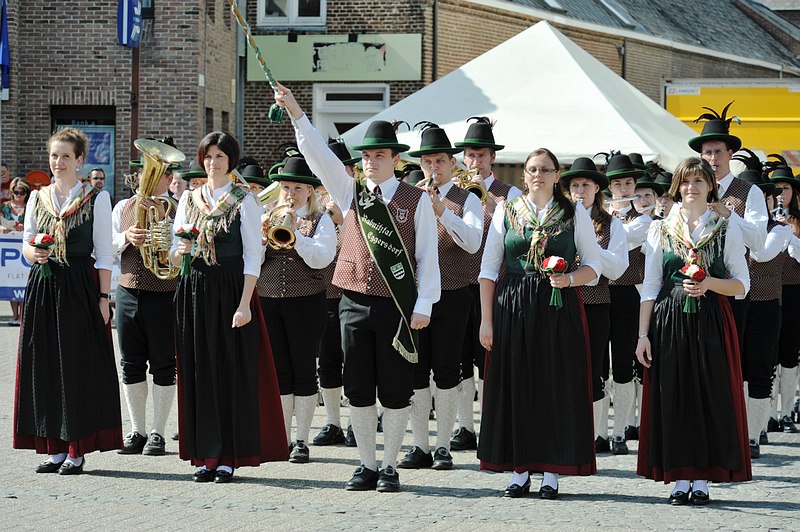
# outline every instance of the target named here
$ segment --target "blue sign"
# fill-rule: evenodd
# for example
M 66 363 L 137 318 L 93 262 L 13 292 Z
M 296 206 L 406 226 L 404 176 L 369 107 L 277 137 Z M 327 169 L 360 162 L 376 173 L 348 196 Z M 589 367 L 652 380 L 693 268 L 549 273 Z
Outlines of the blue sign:
M 142 13 L 141 0 L 119 0 L 118 7 L 118 18 L 117 22 L 118 36 L 119 45 L 138 49 L 141 36 L 142 27 Z

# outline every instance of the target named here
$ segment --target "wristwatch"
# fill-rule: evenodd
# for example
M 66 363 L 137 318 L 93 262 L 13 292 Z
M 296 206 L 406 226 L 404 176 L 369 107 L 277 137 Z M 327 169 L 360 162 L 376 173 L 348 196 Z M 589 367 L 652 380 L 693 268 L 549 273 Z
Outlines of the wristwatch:
M 100 292 L 99 294 L 98 292 L 98 299 L 105 298 L 103 299 L 110 300 L 110 295 L 107 293 Z

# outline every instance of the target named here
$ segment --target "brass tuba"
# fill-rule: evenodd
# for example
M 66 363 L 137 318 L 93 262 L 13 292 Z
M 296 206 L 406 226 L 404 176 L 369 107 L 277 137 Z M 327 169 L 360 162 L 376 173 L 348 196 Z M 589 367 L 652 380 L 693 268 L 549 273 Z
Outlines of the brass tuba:
M 487 192 L 483 186 L 473 181 L 474 177 L 479 176 L 479 170 L 476 168 L 468 170 L 460 170 L 455 174 L 458 179 L 457 186 L 476 195 L 480 200 L 482 204 L 486 204 Z
M 289 229 L 291 221 L 290 214 L 284 214 L 279 223 L 271 225 L 266 233 L 267 244 L 274 250 L 289 250 L 294 248 L 295 242 L 295 237 L 294 232 Z M 286 204 L 278 205 L 275 207 L 269 217 L 270 222 L 274 222 L 278 220 L 281 210 L 294 207 L 294 199 L 290 198 Z
M 159 141 L 148 139 L 136 139 L 133 144 L 142 154 L 143 164 L 140 175 L 135 208 L 136 226 L 146 230 L 145 239 L 139 249 L 144 264 L 158 279 L 167 280 L 176 277 L 181 269 L 172 264 L 169 255 L 172 239 L 170 218 L 174 216 L 176 208 L 175 202 L 170 198 L 153 196 L 158 183 L 166 171 L 170 164 L 185 161 L 185 155 L 177 149 Z M 163 203 L 164 212 L 163 217 L 156 206 L 145 206 L 142 201 L 146 198 Z

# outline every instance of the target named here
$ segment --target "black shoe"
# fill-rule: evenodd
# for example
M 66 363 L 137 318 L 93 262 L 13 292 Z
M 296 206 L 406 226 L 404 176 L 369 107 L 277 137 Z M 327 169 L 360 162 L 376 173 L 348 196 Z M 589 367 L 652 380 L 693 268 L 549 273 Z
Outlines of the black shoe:
M 415 469 L 430 468 L 433 464 L 433 458 L 430 452 L 424 453 L 419 447 L 413 446 L 403 458 L 398 463 L 396 467 L 406 469 Z
M 627 455 L 629 452 L 629 450 L 624 437 L 616 436 L 612 439 L 611 446 L 611 450 L 612 454 L 617 455 Z
M 548 485 L 543 485 L 540 487 L 539 494 L 540 498 L 549 500 L 553 500 L 558 498 L 559 491 L 558 487 L 554 488 Z
M 60 468 L 65 461 L 66 460 L 56 463 L 52 462 L 48 460 L 36 467 L 36 473 L 54 473 L 58 472 Z
M 780 421 L 780 427 L 783 433 L 797 433 L 798 429 L 790 417 L 788 415 L 782 417 Z
M 668 499 L 670 504 L 674 506 L 685 505 L 689 504 L 689 492 L 677 491 L 672 493 Z
M 124 437 L 122 449 L 118 450 L 118 454 L 141 454 L 145 445 L 147 442 L 147 438 L 137 432 L 130 432 Z
M 755 459 L 760 457 L 760 446 L 758 442 L 754 439 L 750 439 L 749 442 L 749 447 L 752 459 Z
M 376 429 L 378 433 L 382 433 L 383 431 L 382 420 L 383 414 L 382 414 L 378 417 L 377 424 L 377 429 Z
M 351 491 L 364 491 L 375 490 L 379 476 L 377 472 L 362 465 L 355 469 L 352 479 L 346 483 L 346 490 Z
M 58 472 L 59 475 L 80 475 L 83 471 L 86 460 L 85 457 L 83 457 L 80 465 L 76 466 L 70 462 L 65 460 L 59 469 Z
M 203 468 L 197 470 L 194 474 L 192 478 L 193 481 L 202 483 L 214 481 L 216 473 L 216 471 L 212 469 L 201 469 Z
M 451 450 L 456 451 L 473 450 L 477 450 L 477 439 L 476 434 L 465 427 L 460 427 L 452 437 L 450 442 Z
M 759 445 L 768 445 L 769 443 L 768 436 L 766 431 L 761 431 L 760 435 L 759 436 Z
M 445 448 L 441 447 L 436 449 L 434 453 L 433 458 L 432 468 L 435 470 L 449 470 L 453 469 L 453 461 L 451 455 Z
M 297 440 L 290 454 L 289 462 L 294 463 L 308 463 L 310 457 L 308 448 L 305 444 L 303 440 Z
M 433 407 L 432 407 L 429 413 L 429 420 L 434 420 L 436 419 L 435 415 L 435 411 Z
M 313 445 L 318 446 L 327 446 L 345 443 L 345 436 L 341 428 L 332 424 L 326 424 L 312 441 Z
M 513 498 L 519 498 L 529 494 L 530 490 L 531 480 L 529 475 L 527 480 L 524 485 L 512 484 L 507 487 L 504 492 L 504 497 Z
M 768 421 L 767 430 L 767 432 L 780 432 L 781 430 L 780 424 L 778 420 L 774 418 L 770 417 Z
M 705 505 L 709 503 L 710 499 L 709 495 L 701 490 L 696 490 L 691 493 L 690 503 L 693 505 Z
M 626 426 L 624 430 L 624 436 L 626 441 L 637 440 L 639 439 L 639 427 L 635 426 Z
M 596 454 L 610 452 L 611 448 L 610 449 L 609 439 L 598 436 L 595 441 L 595 448 Z
M 347 431 L 345 438 L 344 444 L 348 447 L 357 447 L 357 444 L 352 427 L 352 425 L 349 425 Z
M 175 432 L 171 437 L 172 440 L 175 441 L 179 441 L 179 433 L 177 432 Z
M 230 483 L 233 477 L 233 472 L 229 472 L 221 470 L 217 470 L 214 476 L 213 483 Z
M 151 432 L 147 440 L 147 442 L 142 451 L 142 455 L 159 456 L 165 455 L 165 441 L 162 435 L 155 432 Z
M 379 476 L 376 486 L 376 490 L 379 492 L 399 492 L 400 488 L 399 475 L 395 469 L 390 466 L 388 466 L 380 471 Z

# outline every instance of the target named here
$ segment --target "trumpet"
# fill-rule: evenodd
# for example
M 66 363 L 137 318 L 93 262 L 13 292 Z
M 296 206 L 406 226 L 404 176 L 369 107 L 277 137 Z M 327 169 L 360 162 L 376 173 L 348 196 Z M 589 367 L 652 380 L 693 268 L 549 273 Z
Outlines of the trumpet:
M 473 181 L 474 178 L 480 175 L 480 170 L 477 168 L 466 170 L 461 170 L 456 173 L 458 180 L 456 186 L 476 195 L 483 205 L 486 203 L 487 193 L 484 187 L 480 184 Z
M 415 186 L 419 188 L 428 188 L 432 185 L 434 180 L 438 175 L 439 174 L 433 173 L 431 175 L 425 178 L 416 184 Z
M 290 229 L 291 219 L 290 214 L 286 213 L 282 218 L 279 224 L 271 226 L 266 233 L 267 244 L 274 250 L 290 250 L 294 248 L 295 240 L 294 232 Z M 269 218 L 270 221 L 277 219 L 277 214 L 279 209 L 294 208 L 294 199 L 290 198 L 286 204 L 276 206 Z

